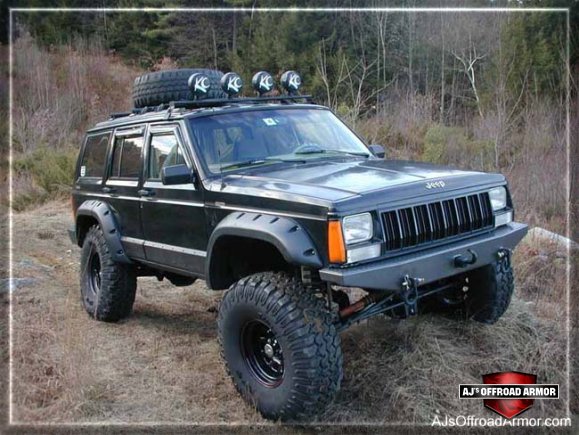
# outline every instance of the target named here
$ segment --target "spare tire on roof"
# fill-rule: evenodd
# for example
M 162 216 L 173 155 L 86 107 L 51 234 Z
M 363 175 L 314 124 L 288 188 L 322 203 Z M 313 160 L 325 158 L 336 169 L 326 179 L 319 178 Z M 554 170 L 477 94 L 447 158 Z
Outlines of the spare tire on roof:
M 193 96 L 188 86 L 188 79 L 192 74 L 199 73 L 206 75 L 209 79 L 211 87 L 207 94 L 207 98 L 226 98 L 227 94 L 221 89 L 220 81 L 223 74 L 221 71 L 208 69 L 176 69 L 172 70 L 166 70 L 149 73 L 140 76 L 135 79 L 133 87 L 133 103 L 135 108 L 140 108 L 148 106 L 155 106 L 168 103 L 172 101 L 187 100 L 193 99 Z

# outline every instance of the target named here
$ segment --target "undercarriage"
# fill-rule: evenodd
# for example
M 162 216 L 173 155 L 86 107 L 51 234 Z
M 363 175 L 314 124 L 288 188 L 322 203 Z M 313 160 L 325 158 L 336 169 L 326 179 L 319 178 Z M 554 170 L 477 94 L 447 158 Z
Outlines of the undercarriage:
M 340 332 L 346 329 L 351 325 L 379 315 L 386 315 L 397 318 L 405 318 L 419 314 L 419 306 L 423 306 L 426 298 L 435 299 L 441 305 L 449 307 L 459 306 L 466 300 L 470 286 L 468 273 L 460 273 L 454 276 L 426 284 L 423 278 L 406 275 L 402 278 L 399 291 L 388 291 L 366 290 L 368 294 L 351 304 L 347 295 L 343 290 L 332 289 L 332 286 L 328 284 L 327 296 L 330 301 L 335 303 L 339 306 L 338 316 L 334 326 Z M 503 249 L 498 251 L 497 256 L 499 261 L 510 265 L 511 250 Z M 459 262 L 466 261 L 458 256 L 455 260 Z M 472 252 L 472 259 L 477 255 Z

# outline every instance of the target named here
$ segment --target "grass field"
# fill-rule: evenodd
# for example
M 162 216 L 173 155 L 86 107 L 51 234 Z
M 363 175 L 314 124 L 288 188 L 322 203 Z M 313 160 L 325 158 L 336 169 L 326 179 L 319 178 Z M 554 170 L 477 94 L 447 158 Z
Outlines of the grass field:
M 56 422 L 135 422 L 269 424 L 241 400 L 225 373 L 219 354 L 216 337 L 216 312 L 222 293 L 209 291 L 201 280 L 189 287 L 178 288 L 152 278 L 140 278 L 133 316 L 117 324 L 100 323 L 90 319 L 80 306 L 78 280 L 79 249 L 71 244 L 65 232 L 72 219 L 67 203 L 53 201 L 35 209 L 16 214 L 14 218 L 14 276 L 19 279 L 13 295 L 13 416 L 15 421 L 25 423 Z M 516 251 L 515 260 L 518 277 L 516 296 L 506 315 L 497 324 L 490 326 L 427 315 L 406 320 L 380 318 L 354 327 L 342 334 L 345 365 L 345 377 L 340 394 L 327 412 L 313 423 L 378 424 L 389 423 L 430 424 L 435 416 L 466 414 L 484 417 L 494 416 L 477 400 L 458 400 L 458 383 L 480 383 L 482 374 L 496 371 L 515 370 L 538 374 L 540 382 L 560 383 L 562 400 L 538 400 L 525 417 L 565 416 L 566 407 L 566 352 L 564 271 L 566 260 L 556 247 L 527 241 Z

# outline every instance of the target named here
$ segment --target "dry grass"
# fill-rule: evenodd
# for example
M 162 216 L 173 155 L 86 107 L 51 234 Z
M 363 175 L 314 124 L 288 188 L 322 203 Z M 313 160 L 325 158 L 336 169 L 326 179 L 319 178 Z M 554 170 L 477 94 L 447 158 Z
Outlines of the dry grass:
M 536 317 L 532 306 L 520 299 L 515 299 L 506 316 L 495 325 L 489 326 L 432 316 L 422 316 L 407 321 L 375 320 L 368 326 L 362 326 L 344 335 L 347 377 L 341 394 L 325 418 L 345 422 L 358 421 L 428 423 L 438 414 L 485 415 L 480 402 L 459 400 L 457 394 L 459 383 L 480 383 L 482 373 L 515 370 L 537 374 L 542 381 L 555 379 L 563 385 L 565 381 L 565 362 L 562 358 L 552 359 L 554 355 L 561 355 L 566 339 L 559 326 Z M 562 402 L 538 401 L 531 415 L 564 415 Z
M 48 50 L 39 48 L 31 37 L 25 34 L 14 42 L 13 149 L 15 153 L 14 177 L 15 209 L 21 210 L 61 195 L 63 190 L 68 191 L 79 147 L 86 129 L 107 118 L 111 113 L 129 109 L 133 106 L 130 97 L 133 79 L 142 72 L 127 66 L 114 57 L 107 55 L 97 40 L 76 40 L 69 44 Z
M 78 249 L 71 246 L 64 234 L 70 219 L 67 205 L 52 202 L 36 210 L 17 214 L 15 229 L 15 276 L 35 278 L 35 285 L 19 288 L 14 294 L 14 393 L 15 417 L 20 422 L 63 421 L 163 422 L 204 423 L 218 422 L 265 423 L 255 411 L 241 400 L 226 376 L 218 353 L 214 311 L 222 293 L 207 290 L 202 281 L 184 289 L 149 278 L 140 280 L 134 315 L 119 324 L 97 323 L 85 315 L 78 300 Z M 561 272 L 564 265 L 535 246 L 527 246 L 517 252 L 518 294 L 505 317 L 492 327 L 442 317 L 426 316 L 400 321 L 380 318 L 352 328 L 342 335 L 345 358 L 345 378 L 339 398 L 317 422 L 362 423 L 431 422 L 435 414 L 463 414 L 489 416 L 479 401 L 457 400 L 458 382 L 480 382 L 482 374 L 500 370 L 519 370 L 538 374 L 540 380 L 565 384 L 565 350 L 564 317 L 555 312 L 563 306 L 565 293 L 560 289 L 549 293 L 537 291 L 549 279 Z M 527 416 L 563 416 L 565 400 L 539 401 Z M 530 273 L 545 254 L 553 268 L 550 272 Z
M 86 128 L 98 121 L 106 118 L 112 112 L 126 110 L 133 106 L 130 99 L 132 83 L 139 71 L 124 65 L 117 58 L 106 55 L 98 40 L 86 40 L 78 39 L 69 44 L 54 48 L 49 51 L 39 48 L 31 37 L 25 34 L 14 42 L 14 145 L 16 151 L 29 152 L 41 146 L 49 146 L 55 148 L 77 146 Z

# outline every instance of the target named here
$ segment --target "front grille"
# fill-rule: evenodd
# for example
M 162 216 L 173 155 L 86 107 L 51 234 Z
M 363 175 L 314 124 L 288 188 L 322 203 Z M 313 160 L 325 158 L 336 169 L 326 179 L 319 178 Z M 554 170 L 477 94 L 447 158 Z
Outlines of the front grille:
M 493 226 L 493 214 L 488 193 L 485 192 L 466 196 L 393 210 L 382 213 L 386 250 L 395 250 L 419 245 L 484 229 Z

